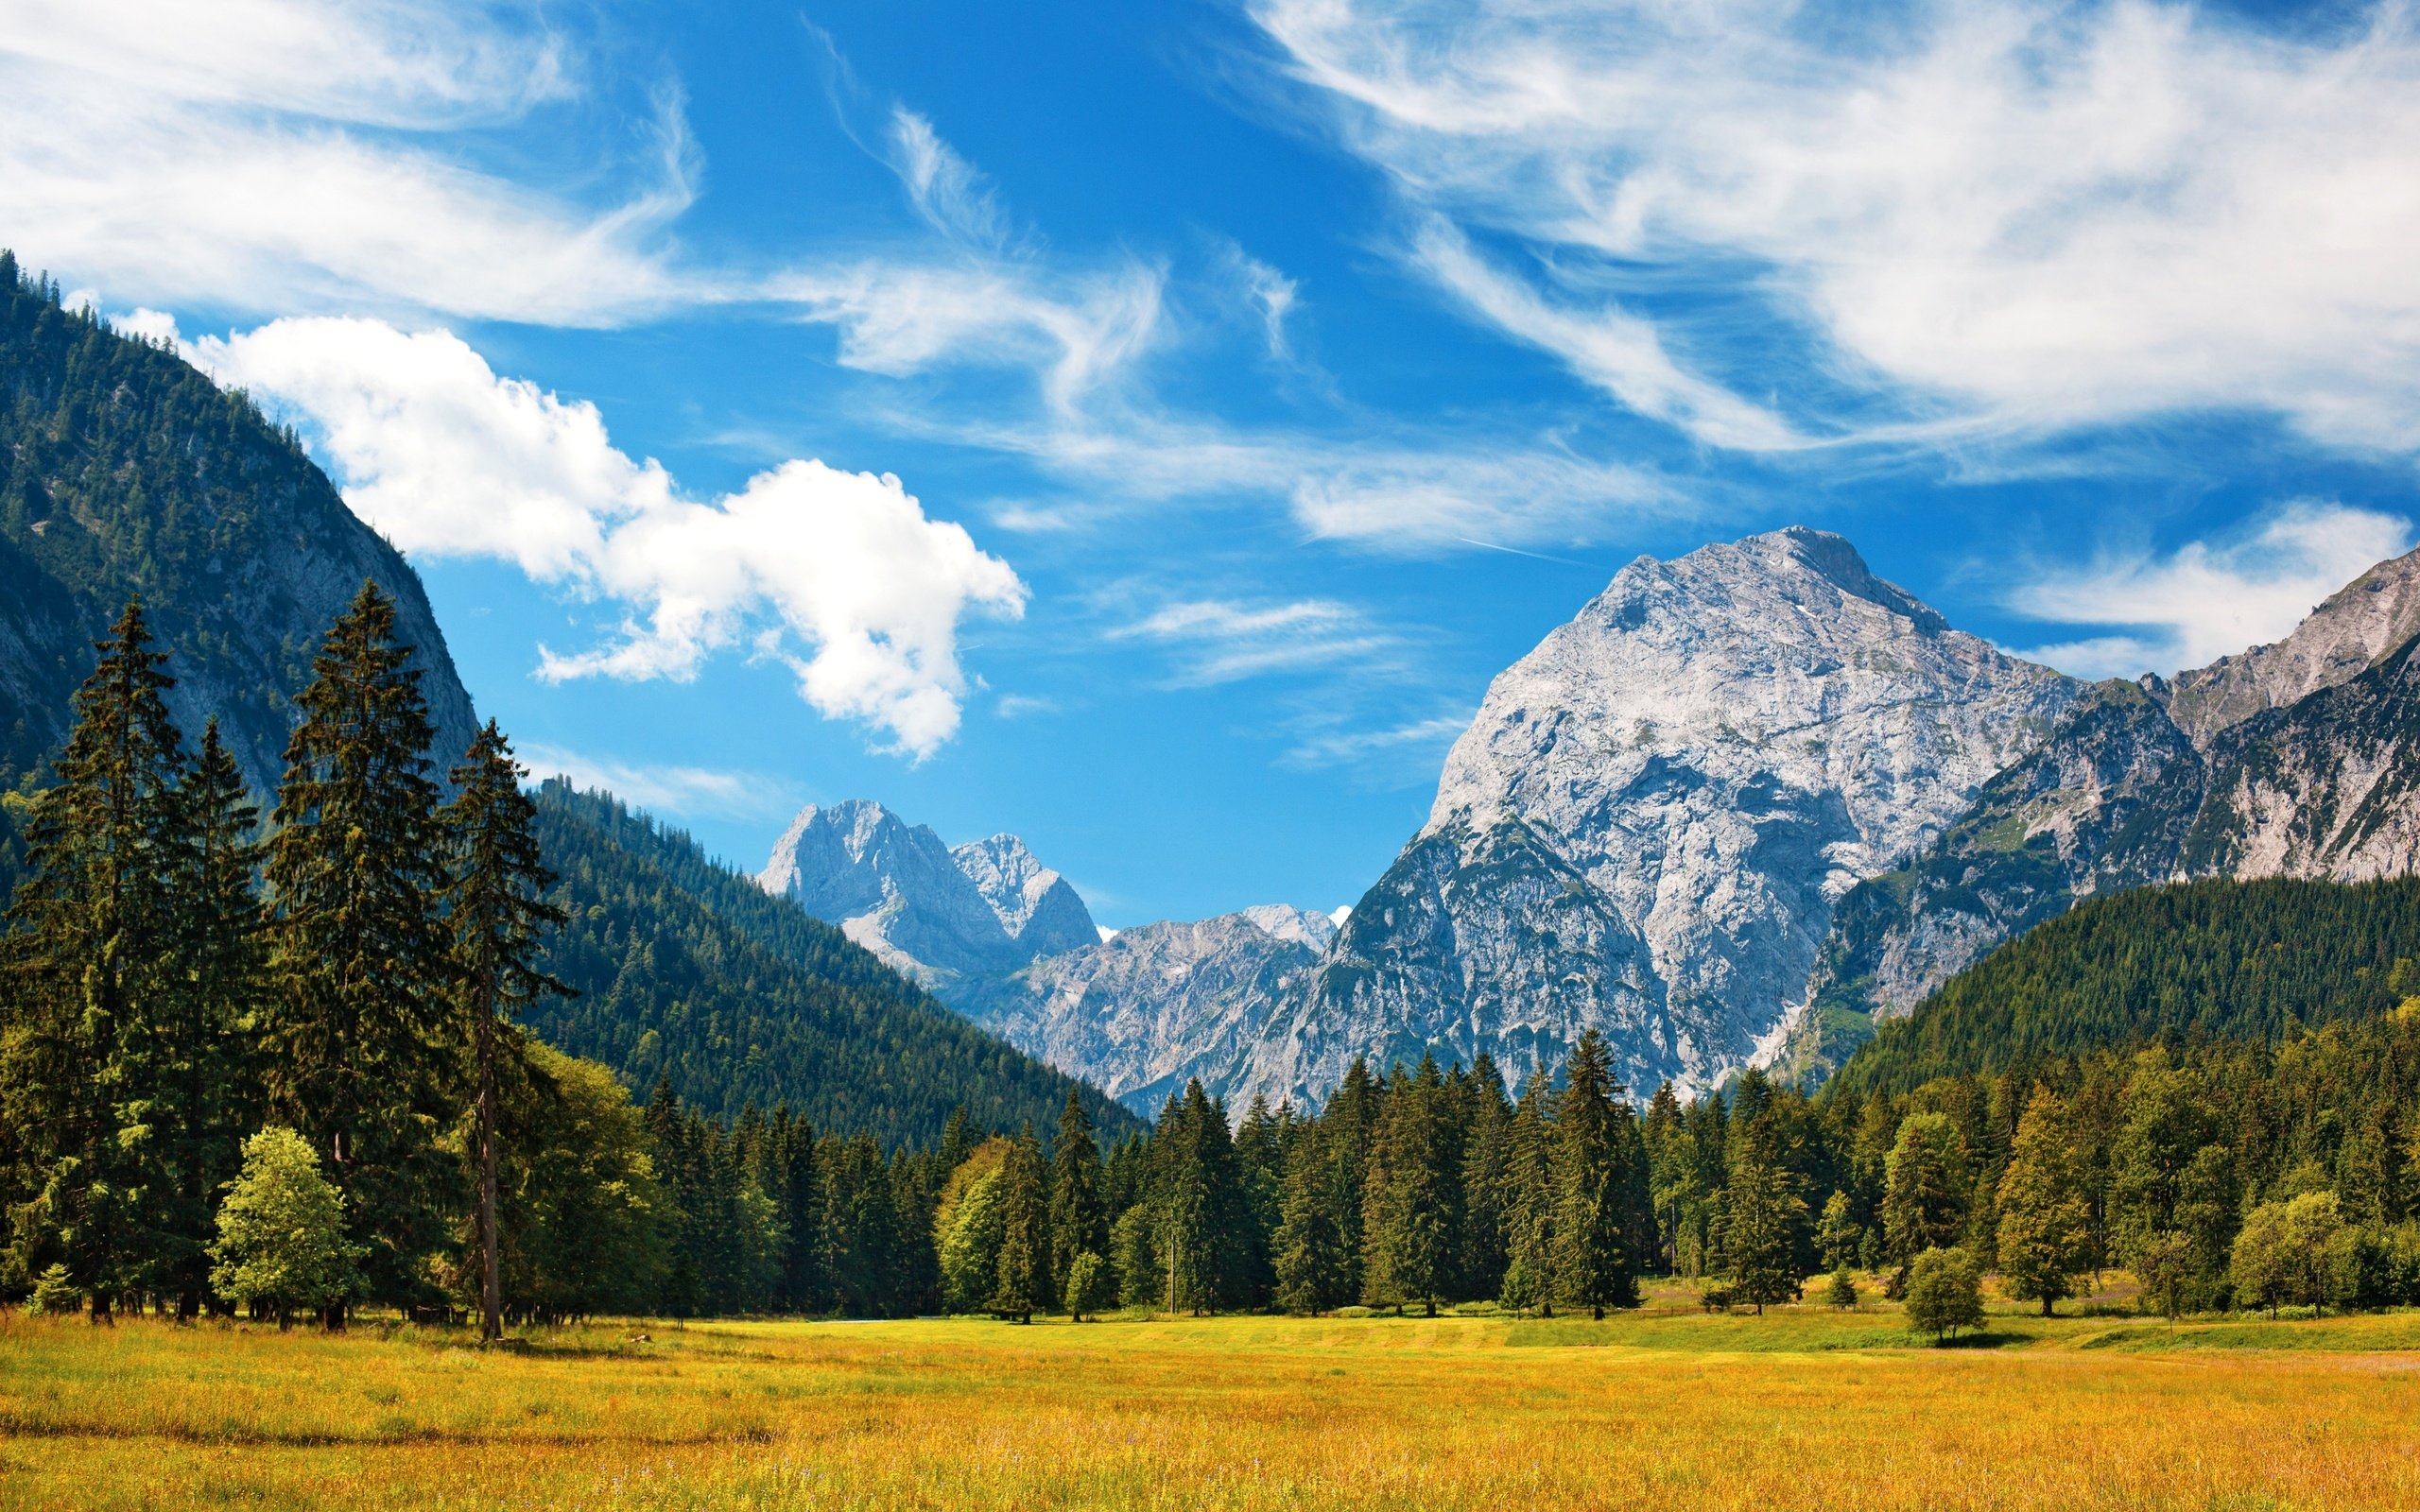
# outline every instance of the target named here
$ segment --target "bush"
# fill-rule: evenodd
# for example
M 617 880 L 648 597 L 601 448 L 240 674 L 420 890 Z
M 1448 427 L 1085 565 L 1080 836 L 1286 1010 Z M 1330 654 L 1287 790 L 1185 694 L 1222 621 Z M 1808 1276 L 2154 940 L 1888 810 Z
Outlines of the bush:
M 83 1299 L 82 1292 L 70 1280 L 67 1267 L 62 1263 L 53 1263 L 36 1280 L 26 1305 L 27 1313 L 34 1315 L 61 1316 L 73 1314 L 80 1309 Z
M 1727 1282 L 1709 1278 L 1701 1283 L 1700 1299 L 1702 1309 L 1707 1313 L 1727 1312 L 1737 1301 L 1733 1289 Z
M 1836 1310 L 1854 1310 L 1859 1303 L 1859 1294 L 1853 1277 L 1847 1267 L 1843 1266 L 1835 1270 L 1830 1276 L 1825 1294 L 1825 1301 Z
M 1935 1247 L 1917 1256 L 1910 1267 L 1906 1290 L 1908 1322 L 1910 1330 L 1933 1333 L 1936 1343 L 1963 1328 L 1980 1329 L 1983 1316 L 1979 1272 L 1973 1256 L 1963 1249 L 1945 1249 Z

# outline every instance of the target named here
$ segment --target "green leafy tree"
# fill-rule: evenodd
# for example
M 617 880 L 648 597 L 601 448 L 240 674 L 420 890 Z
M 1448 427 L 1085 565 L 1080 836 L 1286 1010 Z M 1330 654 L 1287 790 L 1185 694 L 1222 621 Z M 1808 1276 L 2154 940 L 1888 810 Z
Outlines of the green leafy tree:
M 1858 1263 L 1865 1231 L 1855 1216 L 1855 1205 L 1847 1190 L 1834 1190 L 1826 1200 L 1817 1226 L 1816 1245 L 1823 1263 L 1828 1269 L 1836 1271 L 1852 1268 Z
M 438 789 L 426 773 L 431 727 L 409 647 L 396 644 L 394 601 L 367 582 L 316 653 L 312 680 L 296 701 L 302 716 L 288 746 L 266 870 L 272 899 L 275 990 L 264 1023 L 274 1106 L 324 1157 L 331 1178 L 345 1194 L 354 1235 L 366 1245 L 371 1295 L 409 1301 L 423 1290 L 422 1263 L 441 1236 L 445 1171 L 436 1143 L 456 1104 L 452 942 L 439 911 L 444 854 L 437 821 Z
M 2073 1294 L 2075 1276 L 2086 1267 L 2089 1258 L 2090 1214 L 2074 1164 L 2073 1138 L 2065 1103 L 2048 1087 L 2035 1088 L 2016 1129 L 2013 1156 L 1998 1184 L 1998 1259 L 2010 1294 L 2021 1299 L 2039 1300 L 2045 1317 L 2054 1314 L 2056 1301 Z
M 1112 1242 L 1121 1304 L 1130 1307 L 1151 1307 L 1162 1296 L 1163 1269 L 1156 1239 L 1163 1226 L 1153 1204 L 1140 1201 L 1125 1210 L 1113 1224 Z
M 1636 1299 L 1635 1258 L 1628 1247 L 1627 1169 L 1615 1102 L 1623 1090 L 1611 1076 L 1609 1052 L 1600 1035 L 1591 1028 L 1578 1041 L 1569 1059 L 1565 1088 L 1556 1107 L 1554 1177 L 1556 1189 L 1554 1276 L 1558 1295 L 1600 1319 L 1606 1307 L 1634 1305 Z
M 565 1056 L 534 1040 L 524 1048 L 530 1074 L 506 1108 L 499 1214 L 502 1247 L 502 1286 L 506 1308 L 542 1323 L 656 1310 L 668 1256 L 670 1201 L 656 1175 L 646 1120 L 607 1067 Z
M 543 993 L 570 990 L 538 968 L 545 930 L 565 920 L 564 912 L 543 900 L 556 879 L 542 862 L 532 828 L 535 807 L 521 788 L 525 773 L 494 721 L 490 720 L 452 775 L 458 795 L 440 811 L 454 865 L 443 897 L 453 936 L 455 974 L 463 1023 L 454 1036 L 469 1045 L 473 1082 L 472 1147 L 478 1178 L 473 1228 L 483 1340 L 500 1337 L 502 1325 L 501 1246 L 497 1221 L 501 1106 L 507 1079 L 519 1076 L 523 1050 L 517 1017 Z
M 357 1265 L 365 1247 L 347 1240 L 343 1194 L 325 1179 L 315 1149 L 289 1128 L 271 1127 L 246 1141 L 241 1173 L 230 1186 L 217 1216 L 217 1238 L 208 1251 L 216 1262 L 211 1281 L 219 1293 L 237 1302 L 263 1305 L 274 1313 L 282 1329 L 288 1326 L 296 1310 L 331 1311 L 356 1294 L 362 1281 Z
M 2234 1246 L 2231 1274 L 2238 1299 L 2274 1312 L 2281 1303 L 2320 1307 L 2332 1298 L 2336 1251 L 2346 1228 L 2335 1193 L 2320 1191 L 2262 1204 L 2248 1214 Z
M 994 1312 L 1028 1325 L 1034 1312 L 1046 1310 L 1050 1302 L 1048 1202 L 1045 1173 L 1038 1143 L 1029 1126 L 1011 1142 L 999 1175 L 1001 1209 L 1001 1239 L 994 1275 L 994 1285 L 987 1305 Z
M 1052 1153 L 1048 1217 L 1051 1276 L 1056 1292 L 1065 1297 L 1076 1257 L 1088 1252 L 1098 1258 L 1110 1249 L 1108 1215 L 1101 1188 L 1102 1168 L 1093 1123 L 1077 1091 L 1071 1089 L 1064 1104 Z
M 2134 1266 L 2142 1297 L 2163 1316 L 2172 1320 L 2191 1309 L 2197 1272 L 2191 1239 L 2182 1232 L 2168 1229 L 2137 1245 Z
M 1011 1142 L 994 1137 L 982 1143 L 951 1173 L 937 1202 L 934 1220 L 934 1239 L 940 1266 L 943 1307 L 951 1313 L 975 1312 L 985 1307 L 996 1285 L 1000 1250 L 1006 1235 L 1007 1213 L 1001 1174 L 1009 1160 Z
M 1116 1307 L 1117 1299 L 1115 1280 L 1107 1263 L 1098 1253 L 1087 1250 L 1079 1254 L 1069 1266 L 1068 1280 L 1062 1297 L 1073 1321 L 1081 1323 L 1088 1314 L 1097 1315 Z
M 176 1124 L 161 1047 L 169 1003 L 173 918 L 168 883 L 181 857 L 182 745 L 163 697 L 171 683 L 138 601 L 130 602 L 99 646 L 99 662 L 75 696 L 76 724 L 54 764 L 58 783 L 35 797 L 25 828 L 25 876 L 9 912 L 4 1022 L 0 1022 L 0 1111 L 15 1130 L 32 1200 L 18 1209 L 17 1258 L 27 1272 L 54 1259 L 90 1299 L 95 1322 L 110 1319 L 114 1298 L 149 1281 L 163 1252 L 173 1253 L 174 1235 L 166 1230 L 177 1177 L 162 1157 Z
M 1971 1254 L 1963 1249 L 1928 1248 L 1911 1260 L 1906 1292 L 1906 1314 L 1910 1330 L 1933 1334 L 1937 1342 L 1963 1329 L 1979 1329 L 1983 1318 L 1979 1269 Z

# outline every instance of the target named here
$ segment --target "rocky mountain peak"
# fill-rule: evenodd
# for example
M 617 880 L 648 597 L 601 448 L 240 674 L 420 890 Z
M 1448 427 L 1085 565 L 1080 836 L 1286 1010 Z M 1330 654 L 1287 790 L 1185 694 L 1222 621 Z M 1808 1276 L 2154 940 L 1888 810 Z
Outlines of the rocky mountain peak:
M 2322 603 L 2283 640 L 2221 659 L 2208 666 L 2177 675 L 2169 697 L 2169 714 L 2197 745 L 2206 747 L 2221 731 L 2271 709 L 2286 707 L 2320 690 L 2346 683 L 2420 634 L 2420 550 L 2377 564 Z
M 1006 833 L 952 849 L 928 826 L 912 824 L 871 799 L 804 808 L 777 841 L 758 882 L 767 891 L 791 898 L 812 914 L 833 923 L 890 965 L 937 989 L 962 976 L 1009 971 L 1042 955 L 1095 943 L 1098 934 L 1081 900 L 1061 875 L 1040 865 L 1021 839 Z

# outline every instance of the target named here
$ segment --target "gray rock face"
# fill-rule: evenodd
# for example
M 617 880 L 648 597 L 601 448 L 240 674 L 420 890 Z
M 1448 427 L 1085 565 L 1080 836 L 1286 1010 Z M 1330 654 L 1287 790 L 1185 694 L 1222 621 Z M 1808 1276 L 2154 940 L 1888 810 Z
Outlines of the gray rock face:
M 1080 899 L 1058 874 L 1039 866 L 1020 840 L 1007 834 L 951 850 L 929 827 L 908 824 L 876 802 L 856 799 L 826 807 L 804 808 L 777 842 L 758 883 L 769 892 L 791 898 L 893 967 L 945 998 L 965 980 L 1011 972 L 1046 952 L 1098 940 L 1098 932 Z
M 1804 1077 L 1826 1074 L 1875 1020 L 1900 1015 L 2002 940 L 2095 894 L 2185 878 L 2289 876 L 2351 881 L 2411 872 L 2420 851 L 2420 683 L 2411 646 L 2420 630 L 2420 552 L 2377 565 L 2321 606 L 2285 639 L 2164 681 L 2101 683 L 2034 754 L 1994 779 L 1966 815 L 1910 864 L 1864 883 L 1842 902 L 1816 980 L 1812 1008 L 1794 1023 L 1779 1058 Z
M 1336 1084 L 1356 1053 L 1386 1057 L 1437 1044 L 1466 1059 L 1484 1048 L 1512 1078 L 1558 1057 L 1582 1027 L 1604 1030 L 1632 1086 L 1704 1086 L 1745 1060 L 1805 991 L 1836 902 L 1858 882 L 1935 840 L 1994 774 L 2031 752 L 2081 695 L 2081 684 L 1954 630 L 1909 593 L 1875 576 L 1844 540 L 1794 528 L 1623 568 L 1599 598 L 1492 684 L 1478 715 L 1449 755 L 1427 827 L 1355 912 L 1251 1078 L 1254 1090 L 1315 1096 Z
M 1254 1067 L 1273 1015 L 1300 990 L 1336 927 L 1325 915 L 1280 905 L 1262 905 L 1196 922 L 1158 922 L 1122 931 L 1107 940 L 1037 961 L 1007 979 L 966 984 L 957 1005 L 1027 1052 L 1094 1083 L 1146 1117 L 1157 1112 L 1167 1095 L 1197 1074 L 1213 1096 L 1249 1094 Z

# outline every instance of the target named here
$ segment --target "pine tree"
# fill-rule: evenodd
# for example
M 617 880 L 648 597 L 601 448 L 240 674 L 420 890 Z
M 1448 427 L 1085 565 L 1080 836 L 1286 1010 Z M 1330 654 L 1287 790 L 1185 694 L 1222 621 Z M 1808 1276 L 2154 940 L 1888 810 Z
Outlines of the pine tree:
M 493 719 L 475 738 L 463 761 L 451 774 L 458 795 L 441 811 L 454 867 L 443 896 L 454 938 L 454 965 L 463 1023 L 452 1033 L 469 1045 L 474 1083 L 472 1145 L 477 1170 L 475 1230 L 475 1267 L 480 1285 L 482 1339 L 500 1338 L 502 1297 L 497 1208 L 500 1104 L 506 1078 L 522 1074 L 518 1015 L 545 992 L 568 994 L 570 989 L 539 969 L 544 934 L 566 916 L 542 897 L 557 879 L 543 864 L 532 828 L 535 806 L 521 788 L 524 771 Z
M 176 1112 L 166 1163 L 176 1174 L 166 1284 L 176 1294 L 179 1317 L 191 1319 L 209 1294 L 208 1246 L 214 1196 L 237 1167 L 243 1131 L 259 1124 L 258 1059 L 251 1045 L 251 1017 L 265 983 L 264 920 L 253 885 L 260 850 L 253 837 L 258 815 L 214 716 L 206 725 L 200 751 L 179 795 L 180 836 L 166 910 L 174 930 L 170 1010 L 162 1024 L 163 1061 Z
M 1272 1242 L 1277 1303 L 1290 1313 L 1314 1315 L 1340 1304 L 1348 1297 L 1344 1228 L 1340 1215 L 1344 1197 L 1340 1169 L 1325 1145 L 1329 1136 L 1322 1123 L 1305 1125 L 1288 1150 L 1278 1225 Z
M 1506 1136 L 1504 1218 L 1507 1264 L 1499 1297 L 1503 1303 L 1518 1312 L 1539 1306 L 1550 1316 L 1555 1287 L 1557 1189 L 1555 1184 L 1554 1130 L 1548 1108 L 1550 1097 L 1542 1074 L 1532 1074 L 1515 1107 Z
M 1050 1305 L 1048 1202 L 1043 1162 L 1034 1134 L 1028 1125 L 1011 1143 L 1000 1173 L 1003 1227 L 995 1274 L 995 1288 L 988 1304 L 993 1311 L 1029 1325 L 1033 1314 Z
M 436 903 L 444 880 L 435 785 L 426 773 L 431 727 L 409 648 L 394 642 L 394 601 L 369 582 L 326 635 L 298 704 L 303 715 L 288 746 L 266 872 L 271 894 L 274 990 L 265 1026 L 275 1106 L 322 1155 L 331 1179 L 345 1195 L 353 1234 L 370 1248 L 366 1268 L 372 1296 L 404 1302 L 425 1290 L 418 1263 L 437 1246 L 441 1177 L 436 1139 L 452 1108 L 451 943 Z
M 1460 1214 L 1459 1168 L 1447 1122 L 1448 1091 L 1432 1057 L 1426 1057 L 1409 1081 L 1397 1077 L 1375 1146 L 1365 1199 L 1363 1299 L 1376 1306 L 1419 1301 L 1427 1315 L 1434 1316 L 1438 1300 L 1446 1288 Z
M 2075 1275 L 2085 1268 L 2090 1217 L 2075 1172 L 2066 1104 L 2048 1087 L 2035 1088 L 2015 1131 L 2012 1157 L 1997 1187 L 1999 1264 L 2011 1295 L 2022 1299 L 2039 1299 L 2045 1316 L 2053 1315 L 2056 1301 L 2072 1294 Z
M 1474 1062 L 1464 1098 L 1464 1144 L 1461 1176 L 1463 1209 L 1456 1286 L 1466 1297 L 1494 1298 L 1500 1293 L 1507 1261 L 1505 1248 L 1510 1124 L 1513 1113 L 1498 1070 L 1485 1051 Z
M 1052 1153 L 1048 1215 L 1050 1273 L 1054 1293 L 1067 1297 L 1069 1280 L 1077 1257 L 1088 1251 L 1098 1256 L 1109 1253 L 1109 1223 L 1102 1192 L 1102 1169 L 1093 1124 L 1076 1090 L 1069 1090 Z
M 1750 1123 L 1738 1140 L 1725 1194 L 1725 1253 L 1731 1276 L 1731 1294 L 1736 1300 L 1754 1305 L 1760 1315 L 1768 1304 L 1794 1298 L 1800 1288 L 1794 1263 L 1798 1231 L 1806 1211 L 1795 1176 L 1779 1163 L 1769 1113 Z
M 1606 1307 L 1633 1305 L 1636 1298 L 1634 1262 L 1626 1243 L 1630 1172 L 1613 1102 L 1623 1091 L 1611 1075 L 1609 1052 L 1600 1035 L 1593 1028 L 1584 1032 L 1573 1050 L 1555 1120 L 1555 1273 L 1557 1293 L 1600 1320 Z
M 1939 1112 L 1910 1115 L 1901 1125 L 1889 1155 L 1883 1213 L 1886 1245 L 1891 1257 L 1904 1268 L 1927 1249 L 1956 1246 L 1964 1225 L 1967 1188 L 1962 1149 L 1950 1120 Z
M 17 1245 L 27 1274 L 56 1260 L 90 1302 L 95 1322 L 110 1319 L 116 1297 L 146 1282 L 172 1239 L 163 1231 L 178 1177 L 159 1157 L 176 1120 L 159 1051 L 172 1005 L 169 964 L 176 936 L 169 884 L 181 852 L 182 742 L 162 696 L 170 685 L 138 601 L 130 602 L 99 647 L 99 662 L 75 696 L 76 726 L 54 765 L 59 782 L 36 797 L 26 829 L 25 877 L 9 912 L 5 1028 L 0 1026 L 0 1111 L 17 1130 L 34 1200 L 19 1212 Z

